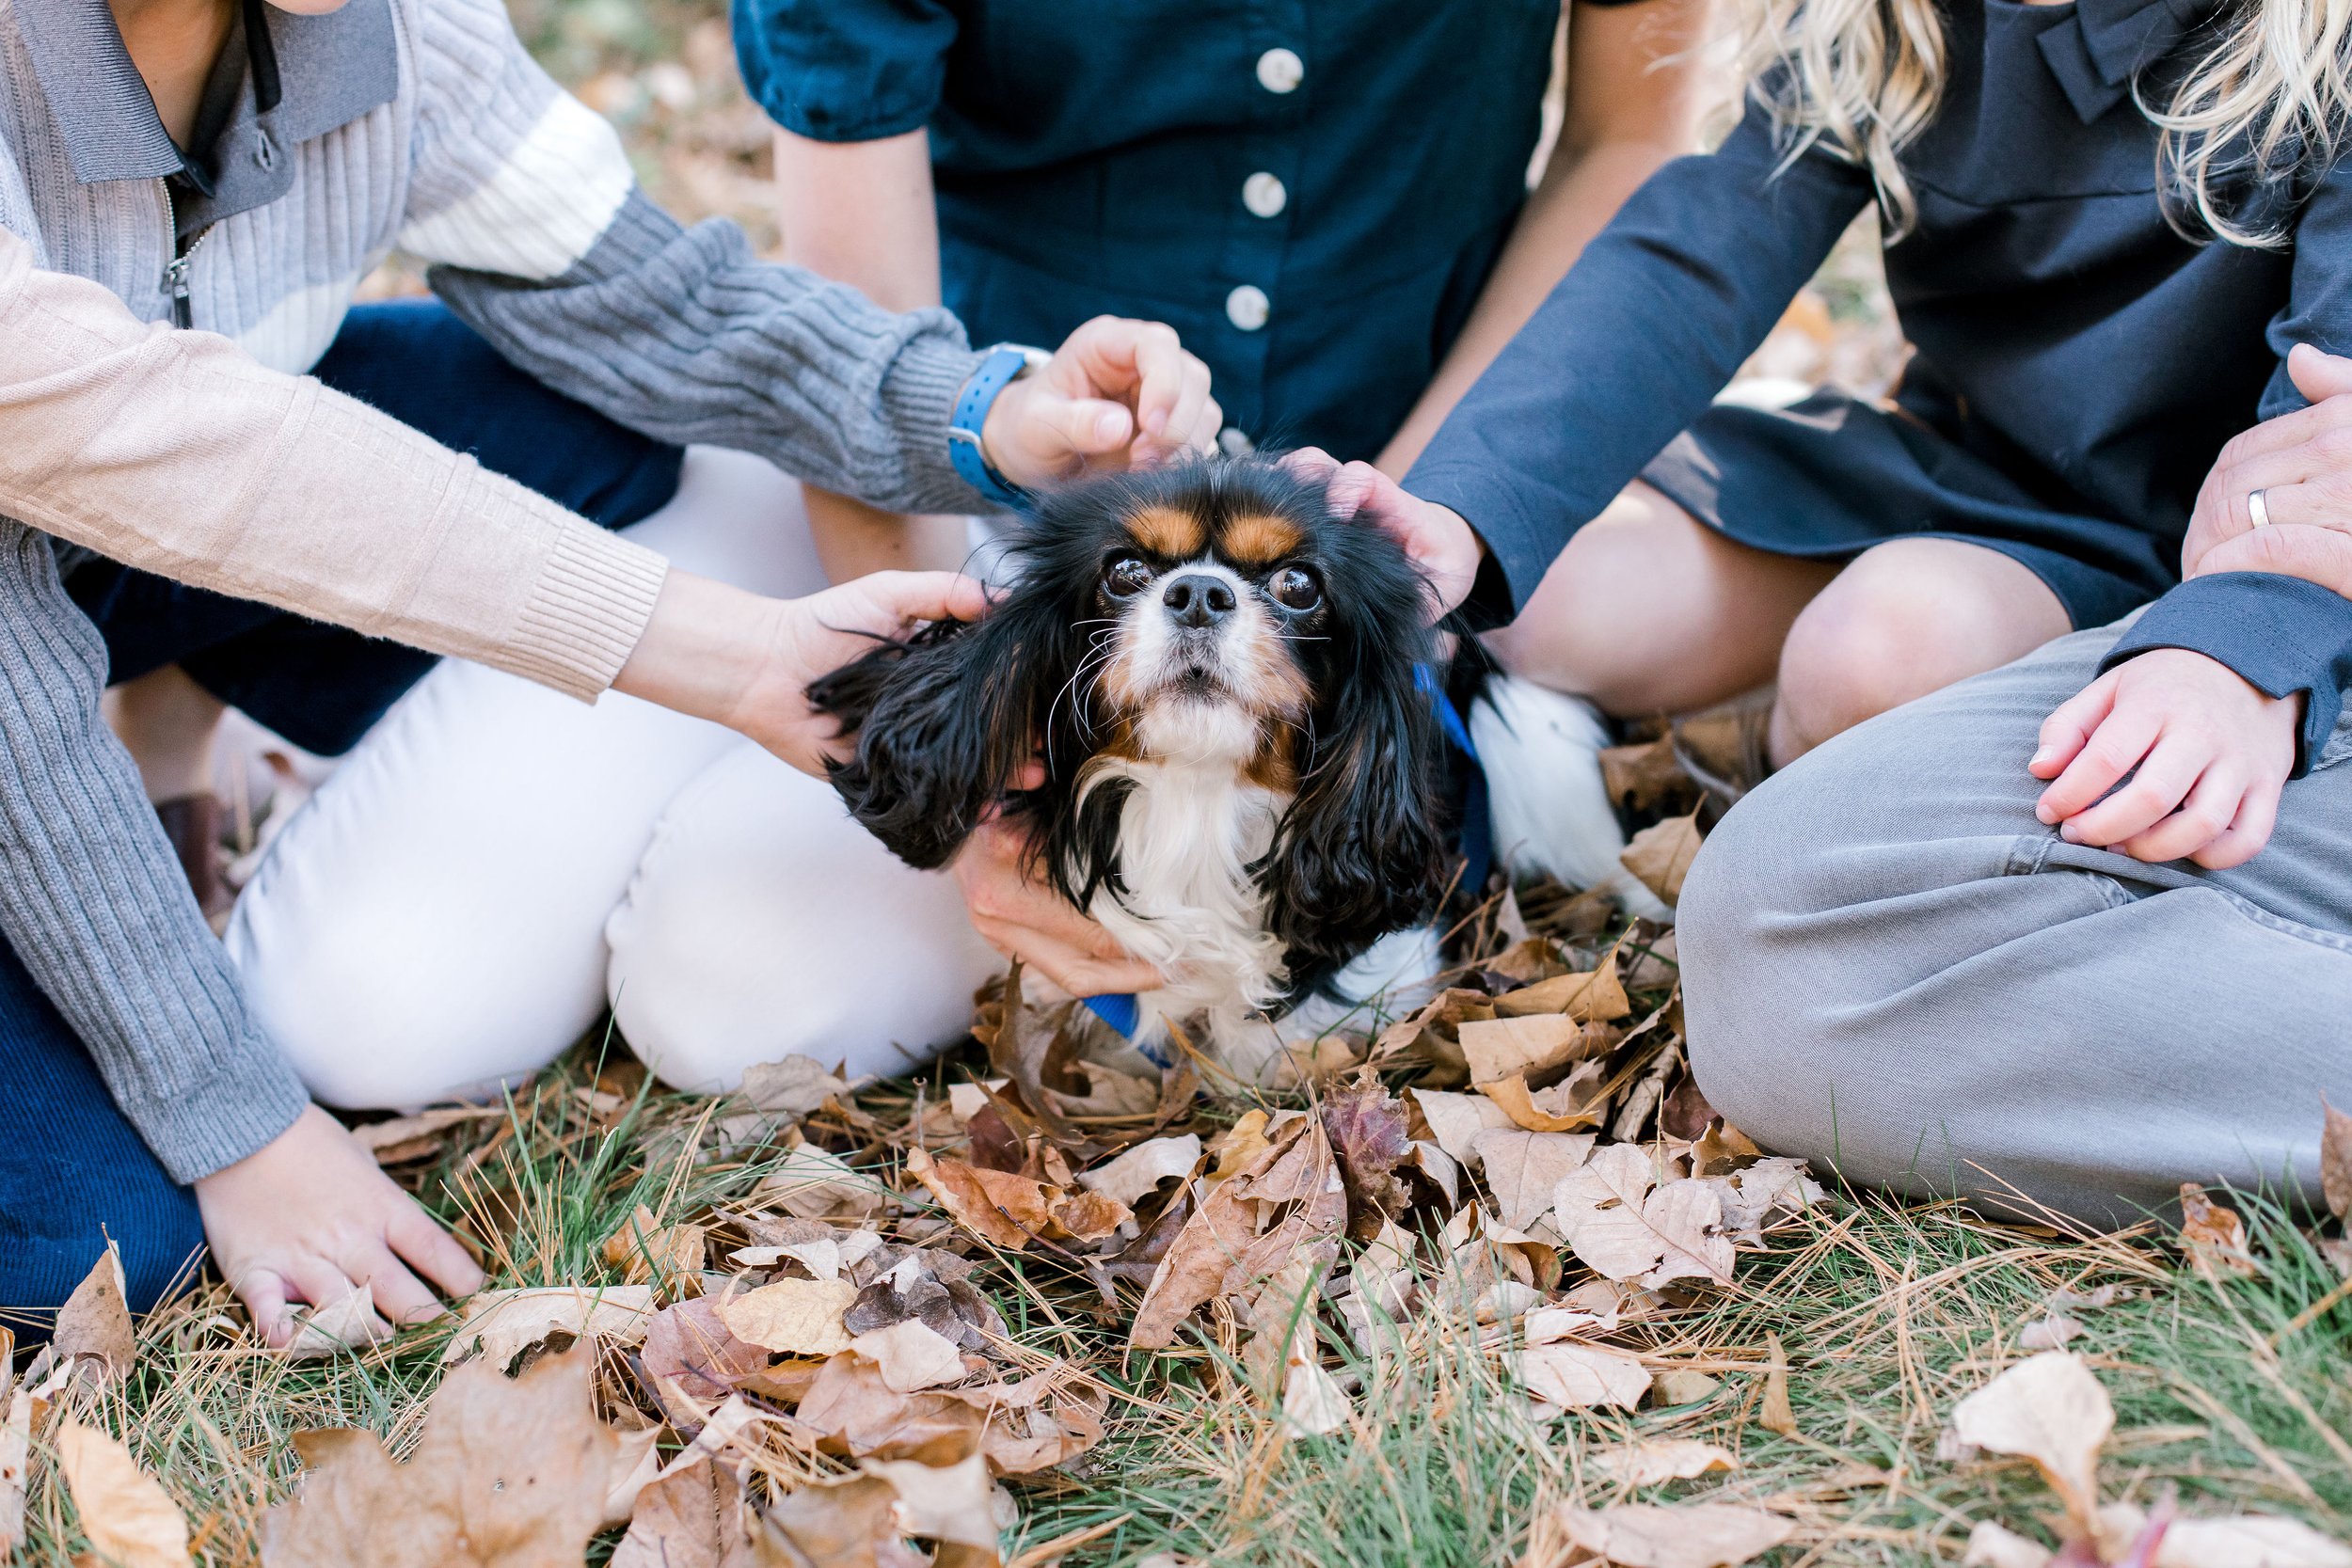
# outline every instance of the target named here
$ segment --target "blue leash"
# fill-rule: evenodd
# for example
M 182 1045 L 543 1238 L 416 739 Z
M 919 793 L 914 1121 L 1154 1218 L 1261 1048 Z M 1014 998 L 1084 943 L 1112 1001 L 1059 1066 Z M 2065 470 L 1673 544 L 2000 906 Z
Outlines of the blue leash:
M 1446 737 L 1470 763 L 1470 776 L 1462 811 L 1461 844 L 1466 866 L 1461 885 L 1466 891 L 1483 888 L 1492 864 L 1492 832 L 1487 785 L 1478 753 L 1464 719 L 1440 686 L 1433 669 L 1425 664 L 1415 667 L 1416 685 L 1432 702 Z M 1140 1006 L 1135 994 L 1108 993 L 1082 999 L 1087 1007 L 1121 1036 L 1133 1040 L 1140 1024 Z M 1155 1065 L 1167 1069 L 1174 1063 L 1161 1053 L 1138 1042 L 1137 1050 Z

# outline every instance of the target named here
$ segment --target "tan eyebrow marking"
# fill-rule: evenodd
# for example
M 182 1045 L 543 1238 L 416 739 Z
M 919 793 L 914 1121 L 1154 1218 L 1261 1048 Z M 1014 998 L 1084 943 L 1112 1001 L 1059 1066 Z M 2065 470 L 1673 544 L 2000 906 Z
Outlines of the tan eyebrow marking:
M 1192 515 L 1165 506 L 1147 506 L 1128 515 L 1123 521 L 1132 538 L 1143 548 L 1168 559 L 1187 560 L 1200 554 L 1205 544 L 1205 530 L 1200 520 Z
M 1220 543 L 1223 552 L 1238 564 L 1253 567 L 1268 567 L 1295 553 L 1304 542 L 1303 531 L 1294 520 L 1273 514 L 1249 512 L 1231 519 L 1223 529 Z

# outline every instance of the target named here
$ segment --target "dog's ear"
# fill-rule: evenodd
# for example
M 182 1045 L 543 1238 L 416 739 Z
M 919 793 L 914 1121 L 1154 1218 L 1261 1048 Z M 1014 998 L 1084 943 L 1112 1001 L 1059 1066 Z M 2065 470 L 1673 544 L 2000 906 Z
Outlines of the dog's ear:
M 850 759 L 827 765 L 831 780 L 855 819 L 909 864 L 929 870 L 947 863 L 976 830 L 989 807 L 1003 798 L 1028 755 L 1038 689 L 1058 651 L 1050 605 L 1041 595 L 1016 594 L 975 624 L 938 623 L 904 642 L 890 642 L 811 685 L 811 705 L 836 717 L 856 737 Z
M 1298 791 L 1261 867 L 1270 928 L 1291 949 L 1294 978 L 1308 980 L 1345 965 L 1381 936 L 1430 917 L 1443 894 L 1446 863 L 1441 731 L 1428 694 L 1415 683 L 1414 661 L 1401 649 L 1359 667 L 1317 717 Z

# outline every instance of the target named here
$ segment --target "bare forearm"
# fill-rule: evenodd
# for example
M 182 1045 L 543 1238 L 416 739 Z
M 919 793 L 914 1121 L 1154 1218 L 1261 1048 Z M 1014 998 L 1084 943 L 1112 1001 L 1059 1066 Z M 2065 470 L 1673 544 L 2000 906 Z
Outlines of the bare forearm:
M 776 197 L 787 260 L 853 287 L 892 309 L 904 310 L 940 304 L 942 291 L 927 132 L 920 131 L 867 143 L 823 143 L 779 129 L 775 136 Z M 810 487 L 804 497 L 812 538 L 829 580 L 838 584 L 878 569 L 955 569 L 966 551 L 962 518 L 896 514 L 830 491 Z
M 1376 462 L 1381 470 L 1401 477 L 1467 390 L 1530 318 L 1622 203 L 1660 165 L 1687 149 L 1661 144 L 1628 143 L 1598 147 L 1579 159 L 1572 173 L 1533 194 L 1462 331 L 1423 392 Z

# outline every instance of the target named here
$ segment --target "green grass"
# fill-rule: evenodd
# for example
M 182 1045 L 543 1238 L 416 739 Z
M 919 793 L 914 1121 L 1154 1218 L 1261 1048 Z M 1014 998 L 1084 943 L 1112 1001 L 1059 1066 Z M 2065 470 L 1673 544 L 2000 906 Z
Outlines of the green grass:
M 1048 1259 L 998 1259 L 981 1276 L 1018 1340 L 1041 1354 L 1085 1357 L 1114 1392 L 1110 1436 L 1069 1470 L 1011 1482 L 1024 1513 L 1008 1555 L 1091 1530 L 1068 1561 L 1126 1564 L 1156 1551 L 1216 1564 L 1470 1565 L 1511 1560 L 1550 1502 L 1623 1500 L 1587 1464 L 1592 1448 L 1646 1435 L 1702 1436 L 1739 1455 L 1738 1471 L 1658 1489 L 1654 1497 L 1726 1496 L 1769 1503 L 1804 1523 L 1777 1563 L 1949 1563 L 1979 1517 L 2032 1531 L 2051 1501 L 2024 1465 L 1936 1458 L 1937 1437 L 1955 1401 L 2020 1355 L 2017 1336 L 2056 1291 L 2118 1285 L 2125 1298 L 2073 1315 L 2119 1414 L 2102 1478 L 2108 1497 L 2150 1502 L 2169 1484 L 2189 1513 L 2284 1512 L 2340 1538 L 2352 1532 L 2352 1303 L 2289 1330 L 2336 1282 L 2310 1242 L 2267 1200 L 2240 1197 L 2263 1272 L 2251 1279 L 2201 1278 L 2153 1235 L 2077 1239 L 1985 1222 L 1957 1208 L 1842 1194 L 1740 1263 L 1736 1289 L 1630 1332 L 1623 1342 L 1654 1361 L 1714 1373 L 1721 1386 L 1697 1404 L 1534 1421 L 1494 1354 L 1502 1336 L 1453 1310 L 1417 1314 L 1372 1361 L 1336 1338 L 1359 1419 L 1329 1437 L 1287 1440 L 1213 1323 L 1168 1353 L 1120 1357 L 1122 1324 L 1083 1280 Z M 448 1329 L 421 1328 L 377 1351 L 299 1366 L 262 1353 L 237 1332 L 215 1284 L 145 1323 L 136 1373 L 97 1411 L 185 1508 L 207 1564 L 252 1563 L 259 1512 L 286 1494 L 298 1469 L 289 1437 L 303 1427 L 362 1425 L 399 1449 L 414 1439 Z M 500 1131 L 479 1127 L 417 1183 L 435 1210 L 484 1243 L 498 1285 L 618 1283 L 600 1247 L 641 1202 L 670 1220 L 741 1200 L 779 1157 L 689 1158 L 689 1135 L 711 1120 L 713 1102 L 651 1092 L 595 1108 L 586 1052 L 535 1084 Z M 38 1461 L 23 1563 L 65 1564 L 83 1549 L 64 1491 Z M 1756 1423 L 1771 1333 L 1786 1347 L 1797 1435 L 1776 1435 Z M 877 1130 L 903 1124 L 913 1090 L 903 1082 L 860 1096 Z M 835 1125 L 822 1141 L 852 1156 L 895 1160 L 891 1138 Z

